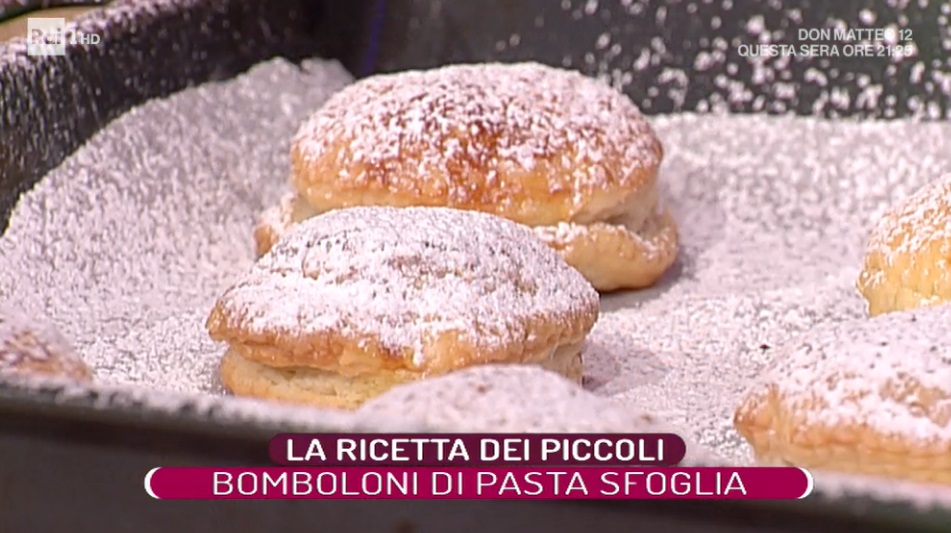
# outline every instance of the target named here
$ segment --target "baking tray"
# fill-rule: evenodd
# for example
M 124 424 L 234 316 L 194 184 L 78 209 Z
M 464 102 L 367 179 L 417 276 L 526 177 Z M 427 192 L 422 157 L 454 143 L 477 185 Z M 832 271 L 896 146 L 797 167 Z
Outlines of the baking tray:
M 726 63 L 698 66 L 699 42 L 742 40 L 750 23 L 758 18 L 777 23 L 798 7 L 801 27 L 823 27 L 830 19 L 853 21 L 871 11 L 879 26 L 900 20 L 913 30 L 926 70 L 941 74 L 951 71 L 941 44 L 947 37 L 939 4 L 908 4 L 900 11 L 882 2 L 681 2 L 582 0 L 371 0 L 349 1 L 285 0 L 173 0 L 129 2 L 128 10 L 98 20 L 96 29 L 111 46 L 82 48 L 70 57 L 17 58 L 0 52 L 0 232 L 19 196 L 105 124 L 137 104 L 203 82 L 231 77 L 268 58 L 281 56 L 294 61 L 313 56 L 337 59 L 356 76 L 467 61 L 512 61 L 532 59 L 614 79 L 647 114 L 703 110 L 711 94 L 720 94 L 725 111 L 889 118 L 931 111 L 930 119 L 945 117 L 948 91 L 939 84 L 910 84 L 912 63 L 897 62 L 887 70 L 875 59 L 831 58 L 791 63 L 776 84 L 750 83 L 754 97 L 737 101 L 718 81 Z M 375 530 L 512 529 L 565 526 L 614 527 L 630 523 L 679 531 L 837 531 L 855 526 L 870 531 L 946 531 L 950 516 L 897 502 L 891 505 L 860 498 L 781 503 L 641 502 L 580 504 L 512 502 L 492 503 L 273 502 L 204 507 L 188 502 L 152 503 L 138 487 L 142 475 L 155 464 L 249 464 L 266 462 L 266 442 L 275 432 L 295 427 L 335 431 L 334 418 L 316 420 L 305 410 L 289 408 L 281 425 L 263 419 L 238 422 L 202 405 L 181 403 L 164 410 L 145 408 L 131 389 L 100 390 L 78 394 L 52 382 L 46 386 L 0 383 L 0 447 L 9 464 L 0 469 L 0 487 L 21 487 L 4 493 L 3 531 L 100 530 L 105 506 L 118 525 L 136 523 L 139 530 L 230 528 L 239 531 L 276 524 L 299 526 L 315 522 L 333 529 Z M 873 105 L 859 98 L 825 99 L 830 87 L 813 83 L 817 69 L 834 88 L 857 97 L 862 74 L 884 87 L 881 99 L 892 98 L 891 106 Z M 638 64 L 637 57 L 660 40 L 665 50 L 657 63 Z M 605 32 L 624 45 L 619 51 L 596 46 Z M 723 21 L 716 31 L 695 21 L 712 17 Z M 731 78 L 756 77 L 756 68 L 740 68 Z M 50 502 L 63 500 L 58 513 L 43 512 Z M 31 6 L 22 1 L 9 4 L 24 14 Z M 801 87 L 791 95 L 783 83 Z

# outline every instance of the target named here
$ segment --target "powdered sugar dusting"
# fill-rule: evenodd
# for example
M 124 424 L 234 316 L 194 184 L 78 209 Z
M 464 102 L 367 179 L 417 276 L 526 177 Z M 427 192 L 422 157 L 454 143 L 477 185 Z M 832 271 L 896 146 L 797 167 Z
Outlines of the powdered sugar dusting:
M 945 258 L 951 256 L 951 175 L 947 175 L 927 184 L 908 198 L 903 200 L 885 214 L 872 232 L 869 241 L 869 251 L 881 254 L 887 266 L 891 266 L 899 255 L 913 254 L 919 251 L 928 249 L 935 243 L 946 243 L 942 253 Z
M 335 331 L 358 339 L 373 336 L 386 349 L 398 353 L 411 348 L 415 365 L 423 365 L 425 341 L 445 332 L 455 332 L 472 345 L 493 349 L 537 335 L 527 327 L 526 321 L 546 317 L 584 316 L 598 306 L 598 295 L 587 281 L 523 226 L 499 217 L 478 212 L 441 208 L 359 207 L 332 211 L 297 224 L 240 280 L 219 299 L 223 310 L 251 334 L 310 335 Z
M 523 33 L 517 44 L 505 43 L 503 57 L 547 56 L 551 47 L 547 39 L 562 39 L 555 47 L 568 53 L 561 57 L 561 66 L 579 68 L 634 96 L 642 110 L 650 114 L 688 111 L 713 112 L 799 113 L 831 117 L 852 116 L 884 118 L 909 117 L 936 120 L 947 118 L 951 109 L 945 103 L 951 90 L 951 75 L 943 58 L 951 48 L 948 9 L 940 3 L 888 0 L 853 8 L 808 9 L 796 3 L 693 0 L 658 2 L 651 0 L 618 0 L 600 2 L 599 9 L 588 11 L 589 0 L 560 0 L 561 14 L 547 13 L 541 24 L 549 24 L 550 32 Z M 840 46 L 837 55 L 800 49 L 818 41 L 802 37 L 800 32 L 818 30 L 870 30 L 885 30 L 885 38 L 836 40 L 837 44 L 868 44 L 893 51 L 859 56 Z M 569 18 L 581 30 L 560 36 Z M 796 54 L 776 51 L 780 45 L 795 48 Z
M 882 434 L 925 445 L 951 442 L 951 354 L 948 341 L 947 325 L 951 319 L 951 305 L 910 311 L 890 313 L 870 318 L 818 327 L 785 345 L 775 353 L 773 362 L 754 391 L 761 391 L 766 384 L 775 384 L 779 394 L 789 409 L 804 416 L 806 423 L 834 427 L 839 424 L 852 424 L 870 428 Z M 821 408 L 798 410 L 797 406 L 814 405 L 817 399 Z M 916 397 L 921 392 L 930 397 Z
M 409 153 L 419 153 L 422 174 L 437 170 L 449 174 L 447 166 L 460 152 L 477 167 L 499 168 L 499 161 L 511 161 L 530 171 L 538 160 L 573 156 L 576 160 L 565 163 L 566 169 L 578 165 L 573 181 L 578 191 L 625 183 L 637 170 L 658 165 L 660 156 L 649 126 L 629 99 L 603 83 L 575 72 L 556 69 L 535 63 L 456 65 L 433 70 L 404 72 L 364 79 L 337 94 L 300 129 L 297 139 L 307 157 L 318 157 L 328 152 L 332 144 L 343 139 L 348 149 L 339 151 L 337 157 L 363 162 L 366 167 L 385 166 Z M 618 173 L 607 173 L 597 164 L 609 157 L 618 159 L 624 166 Z M 458 128 L 470 128 L 465 145 L 457 136 Z M 452 195 L 468 195 L 468 187 L 462 183 Z M 552 182 L 552 188 L 564 186 Z
M 306 61 L 300 69 L 280 59 L 257 66 L 245 75 L 225 83 L 210 83 L 133 109 L 103 129 L 20 200 L 0 244 L 0 298 L 13 302 L 28 316 L 49 316 L 104 383 L 144 385 L 153 389 L 185 392 L 221 393 L 215 370 L 224 347 L 210 340 L 202 325 L 217 297 L 254 263 L 252 228 L 256 215 L 279 200 L 289 172 L 289 139 L 308 114 L 336 90 L 353 80 L 337 63 Z M 269 92 L 280 85 L 280 94 Z
M 557 245 L 562 246 L 586 234 L 590 229 L 587 225 L 567 222 L 561 222 L 552 226 L 540 226 L 532 228 L 538 237 L 547 242 Z

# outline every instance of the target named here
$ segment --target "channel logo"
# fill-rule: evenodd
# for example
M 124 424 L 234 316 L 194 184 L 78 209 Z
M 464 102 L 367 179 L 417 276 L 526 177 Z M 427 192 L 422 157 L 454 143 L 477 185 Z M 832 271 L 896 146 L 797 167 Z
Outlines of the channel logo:
M 28 55 L 41 56 L 60 56 L 65 55 L 66 45 L 95 45 L 100 43 L 102 37 L 95 33 L 87 33 L 74 29 L 67 29 L 66 18 L 48 18 L 30 17 L 27 21 L 27 27 Z

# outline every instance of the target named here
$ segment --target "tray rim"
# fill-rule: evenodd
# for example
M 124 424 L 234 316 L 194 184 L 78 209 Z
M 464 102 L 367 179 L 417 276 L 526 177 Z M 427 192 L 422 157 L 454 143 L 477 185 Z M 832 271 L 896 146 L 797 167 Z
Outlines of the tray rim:
M 253 461 L 247 464 L 266 464 L 267 442 L 278 433 L 436 433 L 445 429 L 417 425 L 406 421 L 397 421 L 392 428 L 353 424 L 352 413 L 278 404 L 274 402 L 223 395 L 158 391 L 133 385 L 80 384 L 59 378 L 22 376 L 0 381 L 0 428 L 5 418 L 16 416 L 90 426 L 109 426 L 113 431 L 130 435 L 144 431 L 233 445 L 238 442 L 259 447 L 263 462 Z M 812 496 L 803 500 L 775 501 L 715 501 L 720 504 L 751 512 L 776 514 L 776 523 L 825 517 L 831 520 L 845 520 L 871 528 L 886 526 L 902 527 L 904 531 L 945 531 L 951 519 L 951 508 L 936 505 L 926 508 L 910 500 L 898 498 L 883 500 L 870 494 L 829 495 L 820 481 Z M 251 423 L 223 414 L 218 408 L 243 405 L 266 406 L 267 420 Z M 599 505 L 622 511 L 635 511 L 644 501 L 585 501 L 569 502 L 578 505 Z M 175 401 L 180 405 L 174 409 L 164 409 L 142 401 L 143 397 Z M 683 500 L 661 503 L 673 506 L 669 513 L 683 513 Z M 207 456 L 210 466 L 222 458 L 185 448 L 194 453 Z M 139 446 L 148 448 L 153 441 L 148 440 Z M 552 501 L 544 504 L 564 504 L 568 501 Z

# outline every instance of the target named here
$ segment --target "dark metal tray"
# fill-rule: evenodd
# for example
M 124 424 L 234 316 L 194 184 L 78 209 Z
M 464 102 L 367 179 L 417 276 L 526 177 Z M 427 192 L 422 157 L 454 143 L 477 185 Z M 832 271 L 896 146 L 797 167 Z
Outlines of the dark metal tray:
M 356 76 L 457 62 L 536 60 L 609 76 L 615 71 L 632 74 L 623 90 L 648 113 L 695 111 L 714 94 L 720 94 L 729 112 L 789 113 L 884 118 L 907 116 L 930 103 L 946 114 L 949 99 L 938 84 L 909 83 L 915 63 L 923 63 L 926 75 L 951 71 L 942 43 L 949 35 L 938 3 L 898 11 L 881 2 L 802 1 L 798 2 L 607 0 L 326 0 L 142 0 L 96 16 L 106 46 L 79 48 L 68 57 L 22 57 L 0 48 L 0 233 L 20 195 L 105 124 L 133 106 L 198 83 L 230 77 L 269 57 L 282 56 L 294 60 L 315 56 L 339 59 Z M 140 486 L 143 474 L 155 465 L 266 463 L 266 440 L 286 424 L 224 422 L 211 411 L 185 406 L 173 413 L 146 409 L 128 391 L 94 391 L 64 398 L 55 384 L 40 388 L 0 383 L 0 491 L 4 495 L 0 521 L 2 531 L 100 531 L 104 529 L 150 531 L 220 530 L 251 531 L 275 525 L 362 531 L 455 531 L 638 527 L 676 531 L 838 531 L 855 526 L 868 531 L 945 531 L 950 515 L 861 498 L 815 499 L 785 503 L 700 503 L 398 502 L 255 502 L 235 504 L 150 501 Z M 858 25 L 861 9 L 876 13 L 876 28 L 897 22 L 913 31 L 919 57 L 887 64 L 880 59 L 829 58 L 793 61 L 770 83 L 749 83 L 755 98 L 733 102 L 717 77 L 754 80 L 756 60 L 736 60 L 697 67 L 701 44 L 721 39 L 734 51 L 736 43 L 749 42 L 748 25 L 759 16 L 773 27 L 790 27 L 788 41 L 796 43 L 790 16 L 798 8 L 797 28 L 822 28 L 835 18 Z M 821 94 L 832 86 L 857 96 L 863 74 L 884 88 L 878 105 L 863 104 L 859 98 L 825 101 Z M 0 18 L 25 13 L 32 7 L 82 2 L 0 2 Z M 664 49 L 656 63 L 638 63 L 638 56 L 660 42 Z M 625 45 L 619 50 L 599 49 L 596 42 L 606 32 Z M 306 427 L 334 430 L 333 420 L 311 420 Z M 814 71 L 823 72 L 829 86 L 816 85 Z M 712 16 L 723 22 L 714 30 L 708 22 Z M 797 87 L 792 94 L 779 84 Z

